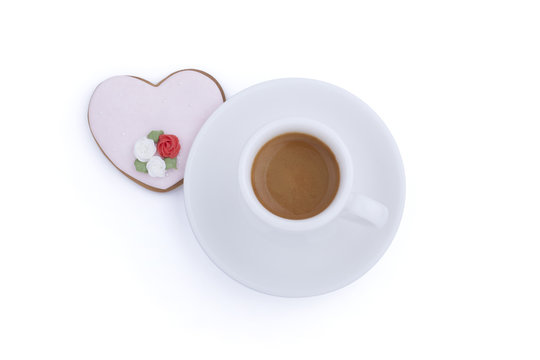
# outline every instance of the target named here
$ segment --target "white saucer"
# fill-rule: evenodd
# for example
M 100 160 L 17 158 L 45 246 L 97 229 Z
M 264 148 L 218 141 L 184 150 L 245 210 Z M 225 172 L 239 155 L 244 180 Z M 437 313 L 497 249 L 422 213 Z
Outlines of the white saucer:
M 318 295 L 338 289 L 356 280 L 369 270 L 385 252 L 397 231 L 402 214 L 405 196 L 405 178 L 399 151 L 390 133 L 378 116 L 363 102 L 343 89 L 320 81 L 304 79 L 280 79 L 266 82 L 250 87 L 231 98 L 218 108 L 202 127 L 193 144 L 187 162 L 184 183 L 186 210 L 194 233 L 202 247 L 214 263 L 232 278 L 255 290 L 276 296 L 295 297 Z M 283 232 L 264 223 L 248 209 L 240 192 L 238 176 L 239 158 L 242 148 L 252 134 L 269 122 L 291 116 L 310 118 L 321 122 L 334 129 L 348 147 L 353 159 L 355 178 L 352 190 L 368 196 L 386 205 L 389 210 L 389 219 L 383 229 L 339 218 L 318 229 L 299 234 Z

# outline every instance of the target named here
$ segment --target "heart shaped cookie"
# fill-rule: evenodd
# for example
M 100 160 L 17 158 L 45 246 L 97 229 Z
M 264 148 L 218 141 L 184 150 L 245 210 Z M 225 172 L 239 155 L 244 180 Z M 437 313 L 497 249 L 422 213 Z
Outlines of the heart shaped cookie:
M 224 92 L 218 82 L 210 75 L 200 70 L 188 69 L 175 72 L 156 84 L 134 76 L 118 76 L 107 79 L 96 88 L 90 100 L 88 118 L 90 129 L 99 147 L 112 164 L 130 179 L 151 190 L 161 192 L 172 190 L 183 183 L 185 165 L 189 151 L 196 135 L 205 121 L 225 100 Z

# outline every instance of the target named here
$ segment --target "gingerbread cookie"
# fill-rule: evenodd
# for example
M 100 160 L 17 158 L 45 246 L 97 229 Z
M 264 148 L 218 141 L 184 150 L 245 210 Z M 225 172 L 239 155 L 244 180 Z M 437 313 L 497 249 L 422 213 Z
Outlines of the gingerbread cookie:
M 132 76 L 118 76 L 107 79 L 96 88 L 90 100 L 88 118 L 90 129 L 98 145 L 107 158 L 125 175 L 139 184 L 151 190 L 162 192 L 171 190 L 182 184 L 187 156 L 196 135 L 205 121 L 225 100 L 224 93 L 218 82 L 210 75 L 200 70 L 188 69 L 173 73 L 157 84 L 153 84 L 143 79 Z

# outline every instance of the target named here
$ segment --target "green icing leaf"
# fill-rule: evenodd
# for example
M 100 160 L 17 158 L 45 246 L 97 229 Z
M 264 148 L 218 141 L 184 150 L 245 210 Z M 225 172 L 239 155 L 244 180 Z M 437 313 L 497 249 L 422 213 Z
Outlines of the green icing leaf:
M 175 158 L 164 158 L 164 161 L 166 165 L 166 169 L 173 169 L 171 168 L 177 169 L 177 159 Z
M 147 136 L 147 138 L 151 139 L 156 143 L 158 142 L 160 134 L 161 135 L 165 133 L 161 130 L 152 130 Z
M 148 171 L 146 167 L 147 162 L 142 162 L 137 159 L 136 159 L 134 163 L 136 170 L 140 172 L 147 173 L 148 173 Z

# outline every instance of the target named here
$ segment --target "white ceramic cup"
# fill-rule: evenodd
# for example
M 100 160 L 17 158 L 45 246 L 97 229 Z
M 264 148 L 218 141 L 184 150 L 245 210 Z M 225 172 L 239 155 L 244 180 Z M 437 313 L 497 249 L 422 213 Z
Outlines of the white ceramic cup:
M 295 118 L 277 120 L 266 125 L 260 129 L 248 140 L 241 153 L 239 167 L 239 180 L 241 192 L 249 208 L 263 221 L 278 228 L 289 231 L 305 231 L 315 229 L 328 223 L 337 217 L 342 216 L 350 220 L 368 223 L 378 228 L 383 227 L 388 218 L 388 208 L 379 202 L 361 194 L 352 192 L 353 176 L 353 163 L 346 146 L 337 134 L 329 127 L 319 122 L 304 118 Z M 291 132 L 300 132 L 316 137 L 326 144 L 333 152 L 339 165 L 340 175 L 340 182 L 336 196 L 327 208 L 320 213 L 310 218 L 298 220 L 284 218 L 276 215 L 265 208 L 256 197 L 251 181 L 251 172 L 254 159 L 261 147 L 274 137 Z

